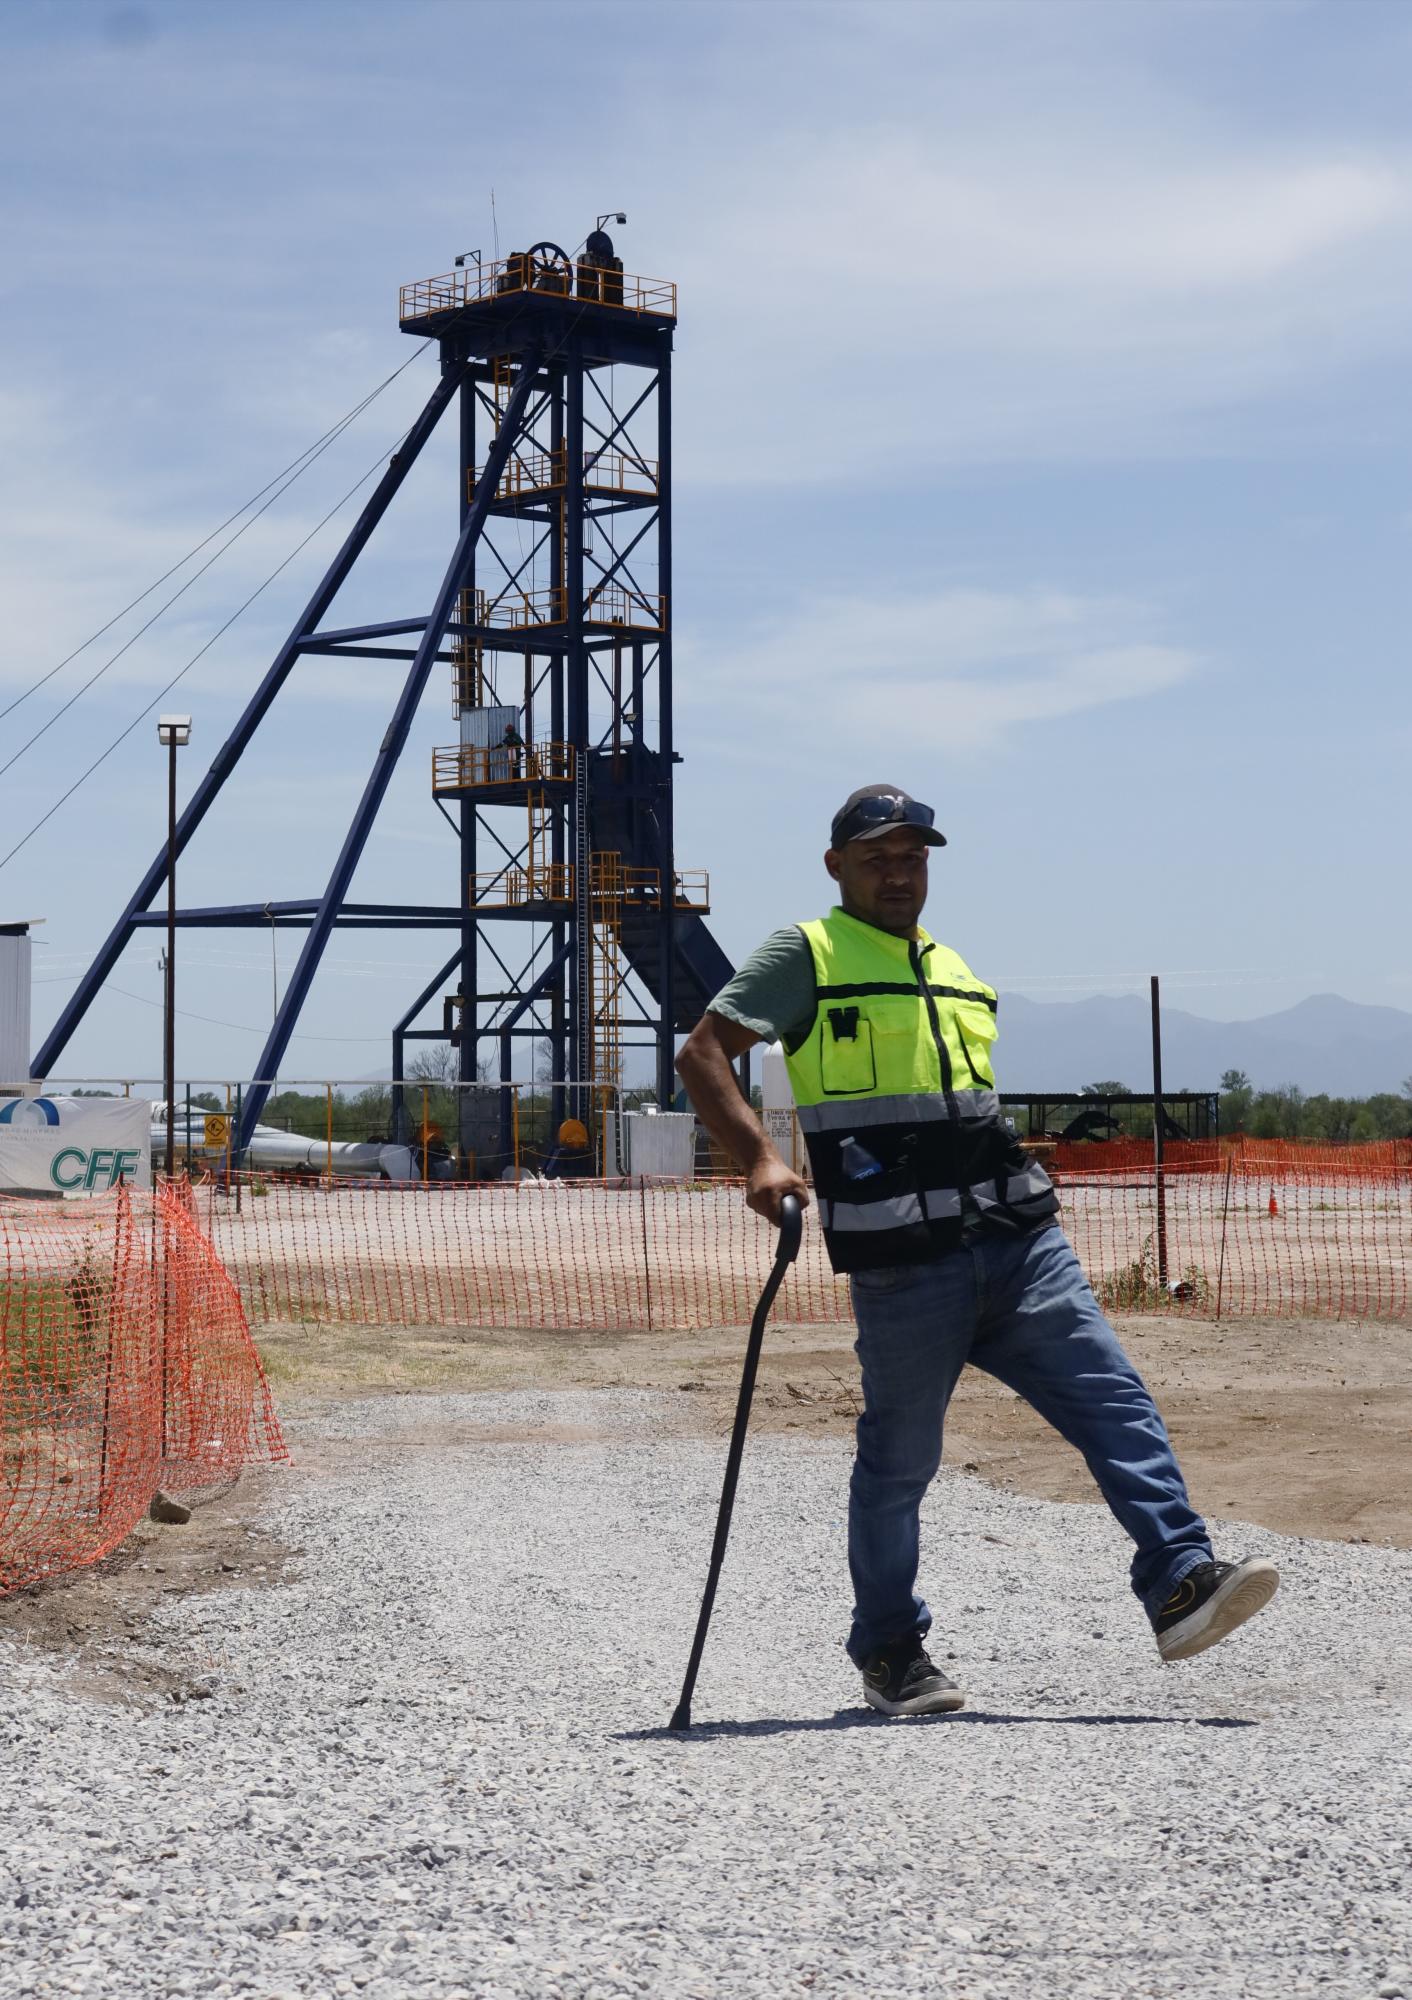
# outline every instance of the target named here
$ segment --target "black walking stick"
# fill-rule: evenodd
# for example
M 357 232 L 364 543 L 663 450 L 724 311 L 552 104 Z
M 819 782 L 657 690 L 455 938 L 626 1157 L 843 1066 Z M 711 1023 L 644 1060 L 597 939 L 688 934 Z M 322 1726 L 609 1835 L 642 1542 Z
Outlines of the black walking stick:
M 779 1240 L 774 1263 L 752 1318 L 728 1455 L 706 1585 L 680 1699 L 668 1726 L 672 1730 L 687 1730 L 691 1723 L 691 1700 L 703 1651 L 726 1547 L 766 1320 L 785 1273 L 799 1252 L 802 1230 L 802 1210 L 799 1200 L 793 1195 L 781 1199 Z

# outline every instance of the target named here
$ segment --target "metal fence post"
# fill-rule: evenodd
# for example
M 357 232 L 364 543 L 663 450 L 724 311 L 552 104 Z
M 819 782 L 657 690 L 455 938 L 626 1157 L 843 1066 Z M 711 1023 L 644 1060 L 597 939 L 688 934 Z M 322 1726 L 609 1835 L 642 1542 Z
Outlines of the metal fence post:
M 1156 1203 L 1157 1271 L 1158 1283 L 1165 1287 L 1168 1275 L 1168 1256 L 1165 1189 L 1163 1165 L 1164 1149 L 1159 979 L 1157 975 L 1151 975 L 1151 1002 L 1154 1110 L 1154 1168 Z
M 1233 1167 L 1233 1161 L 1229 1156 L 1226 1165 L 1220 1246 L 1218 1264 L 1218 1281 L 1215 1306 L 1215 1320 L 1220 1321 L 1222 1307 L 1224 1265 L 1226 1252 L 1227 1232 L 1227 1224 Z

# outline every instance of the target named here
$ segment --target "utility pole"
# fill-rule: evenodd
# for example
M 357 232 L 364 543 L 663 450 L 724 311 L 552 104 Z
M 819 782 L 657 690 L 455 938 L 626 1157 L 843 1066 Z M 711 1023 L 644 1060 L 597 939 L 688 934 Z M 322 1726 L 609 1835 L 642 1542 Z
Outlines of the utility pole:
M 163 715 L 158 718 L 158 739 L 168 750 L 167 917 L 164 968 L 164 1030 L 163 1085 L 166 1110 L 165 1173 L 170 1182 L 175 1172 L 175 995 L 176 837 L 177 749 L 190 741 L 191 716 Z M 188 1119 L 187 1146 L 189 1155 L 190 1136 Z

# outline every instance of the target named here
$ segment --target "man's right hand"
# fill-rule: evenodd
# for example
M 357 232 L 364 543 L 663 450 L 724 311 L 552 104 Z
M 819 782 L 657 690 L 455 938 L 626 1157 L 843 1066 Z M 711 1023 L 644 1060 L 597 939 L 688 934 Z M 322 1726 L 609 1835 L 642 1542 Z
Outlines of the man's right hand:
M 810 1197 L 807 1183 L 778 1157 L 760 1163 L 748 1173 L 746 1183 L 747 1206 L 778 1228 L 781 1220 L 781 1203 L 786 1196 L 795 1196 L 803 1209 L 809 1205 Z

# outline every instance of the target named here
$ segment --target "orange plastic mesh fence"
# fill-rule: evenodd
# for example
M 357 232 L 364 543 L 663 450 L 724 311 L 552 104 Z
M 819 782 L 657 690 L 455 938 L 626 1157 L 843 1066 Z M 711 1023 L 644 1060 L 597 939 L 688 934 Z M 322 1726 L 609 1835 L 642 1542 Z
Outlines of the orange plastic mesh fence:
M 1045 1163 L 1053 1170 L 1084 1174 L 1151 1170 L 1155 1160 L 1152 1140 L 1120 1139 L 1098 1142 L 1056 1142 Z M 1215 1139 L 1207 1141 L 1168 1141 L 1164 1147 L 1164 1166 L 1170 1172 L 1213 1172 L 1222 1166 L 1221 1144 Z
M 1237 1169 L 1259 1172 L 1280 1167 L 1307 1174 L 1316 1172 L 1346 1177 L 1363 1175 L 1412 1174 L 1412 1139 L 1376 1141 L 1342 1146 L 1302 1140 L 1269 1140 L 1241 1137 L 1221 1142 L 1223 1157 L 1233 1157 Z
M 96 1561 L 119 1545 L 145 1513 L 158 1487 L 189 1501 L 232 1480 L 247 1462 L 281 1460 L 287 1455 L 238 1293 L 203 1232 L 188 1195 L 164 1188 L 71 1202 L 0 1201 L 0 1593 Z
M 689 1328 L 748 1320 L 773 1258 L 774 1234 L 745 1208 L 739 1183 L 614 1185 L 586 1182 L 508 1185 L 318 1186 L 272 1182 L 240 1199 L 213 1184 L 196 1191 L 199 1214 L 256 1322 L 341 1321 L 393 1326 L 471 1326 L 548 1329 Z M 1243 1171 L 1165 1176 L 1162 1229 L 1152 1172 L 1060 1178 L 1064 1224 L 1099 1295 L 1111 1309 L 1243 1315 L 1405 1317 L 1409 1310 L 1409 1267 L 1412 1263 L 1412 1174 L 1310 1175 L 1260 1162 Z M 801 1255 L 780 1292 L 777 1314 L 800 1324 L 849 1320 L 848 1288 L 830 1272 L 814 1210 L 809 1211 Z
M 1163 1150 L 1163 1166 L 1168 1173 L 1222 1173 L 1228 1160 L 1238 1172 L 1294 1171 L 1306 1174 L 1318 1172 L 1344 1177 L 1412 1173 L 1412 1140 L 1391 1140 L 1339 1146 L 1310 1141 L 1256 1139 L 1242 1135 L 1224 1139 L 1167 1141 Z M 1101 1141 L 1056 1142 L 1045 1156 L 1047 1165 L 1062 1172 L 1083 1175 L 1153 1169 L 1154 1155 L 1151 1138 Z

